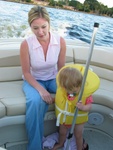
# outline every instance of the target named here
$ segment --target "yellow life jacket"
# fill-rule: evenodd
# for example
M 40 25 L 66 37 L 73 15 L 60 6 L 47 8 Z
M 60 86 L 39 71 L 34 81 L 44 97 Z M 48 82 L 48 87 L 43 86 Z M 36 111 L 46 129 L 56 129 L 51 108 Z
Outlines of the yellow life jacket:
M 57 121 L 56 125 L 59 126 L 59 123 L 62 124 L 64 123 L 68 125 L 72 124 L 74 113 L 76 108 L 76 104 L 78 101 L 78 97 L 77 95 L 73 101 L 70 101 L 68 100 L 66 90 L 59 86 L 58 80 L 59 72 L 58 74 L 56 79 L 57 83 L 57 90 L 55 100 L 55 112 L 57 117 Z M 85 104 L 87 98 L 91 95 L 98 89 L 100 84 L 100 80 L 98 76 L 93 72 L 90 70 L 88 70 L 88 71 L 84 88 L 83 94 L 81 99 L 83 104 Z M 78 124 L 86 122 L 88 119 L 88 112 L 80 111 L 79 109 L 76 120 L 76 124 Z M 81 65 L 75 64 L 70 64 L 65 66 L 58 72 L 67 67 L 72 67 L 78 69 L 82 74 L 83 76 L 85 69 L 85 67 Z

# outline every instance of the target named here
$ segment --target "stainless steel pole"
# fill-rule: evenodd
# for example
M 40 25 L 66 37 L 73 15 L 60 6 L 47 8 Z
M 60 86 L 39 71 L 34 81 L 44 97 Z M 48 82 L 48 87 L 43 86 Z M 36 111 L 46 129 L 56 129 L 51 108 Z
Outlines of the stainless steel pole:
M 78 103 L 81 99 L 83 94 L 84 88 L 85 83 L 88 71 L 89 67 L 92 54 L 94 46 L 95 39 L 98 27 L 99 27 L 99 24 L 98 23 L 94 23 L 94 26 L 92 38 L 89 51 L 88 59 L 87 60 L 85 69 L 82 83 L 78 98 Z M 67 139 L 68 139 L 66 147 L 66 150 L 69 150 L 69 144 L 71 137 L 72 139 L 75 124 L 76 123 L 76 119 L 78 112 L 78 108 L 75 109 L 75 110 L 73 119 L 71 128 Z

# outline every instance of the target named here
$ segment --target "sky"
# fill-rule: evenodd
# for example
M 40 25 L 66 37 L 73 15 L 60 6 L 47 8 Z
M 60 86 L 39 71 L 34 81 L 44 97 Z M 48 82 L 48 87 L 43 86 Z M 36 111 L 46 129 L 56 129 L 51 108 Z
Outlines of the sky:
M 109 8 L 113 7 L 113 0 L 96 0 L 99 2 L 103 3 L 103 4 L 108 6 L 108 8 Z M 76 0 L 82 3 L 85 1 L 83 0 Z

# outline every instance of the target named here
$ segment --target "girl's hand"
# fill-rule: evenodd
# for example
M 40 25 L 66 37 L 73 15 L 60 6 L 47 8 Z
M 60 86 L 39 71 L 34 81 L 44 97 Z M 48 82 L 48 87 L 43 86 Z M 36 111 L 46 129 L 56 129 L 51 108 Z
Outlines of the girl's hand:
M 76 105 L 79 110 L 84 110 L 84 106 L 86 106 L 82 104 L 82 101 L 79 101 Z
M 92 103 L 86 104 L 87 105 L 82 104 L 82 101 L 79 101 L 76 105 L 77 108 L 82 111 L 89 112 L 90 111 L 92 107 Z

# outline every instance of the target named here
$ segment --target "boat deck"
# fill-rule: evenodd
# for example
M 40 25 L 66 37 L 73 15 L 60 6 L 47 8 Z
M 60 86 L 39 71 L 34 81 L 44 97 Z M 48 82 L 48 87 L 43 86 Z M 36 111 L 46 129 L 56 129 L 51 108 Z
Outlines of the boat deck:
M 84 137 L 86 141 L 87 143 L 88 141 L 89 146 L 89 150 L 113 150 L 113 139 L 109 137 L 103 133 L 99 131 L 89 130 L 85 130 L 84 133 Z M 18 146 L 16 145 L 12 147 L 7 148 L 7 150 L 26 150 L 26 144 L 24 144 L 20 145 L 22 144 L 18 145 Z M 45 148 L 47 149 L 43 149 L 46 150 L 51 150 L 49 149 Z M 62 149 L 58 149 L 60 150 L 64 150 L 63 147 Z

